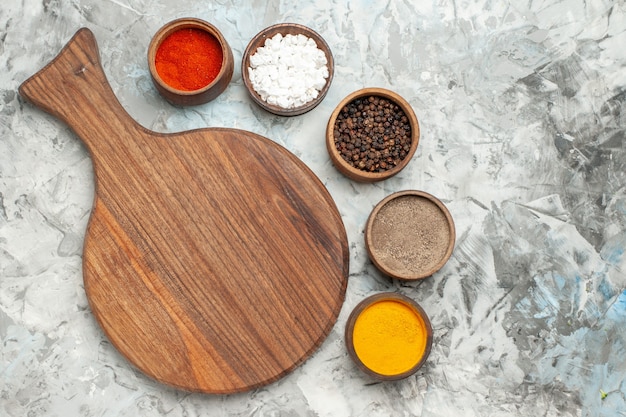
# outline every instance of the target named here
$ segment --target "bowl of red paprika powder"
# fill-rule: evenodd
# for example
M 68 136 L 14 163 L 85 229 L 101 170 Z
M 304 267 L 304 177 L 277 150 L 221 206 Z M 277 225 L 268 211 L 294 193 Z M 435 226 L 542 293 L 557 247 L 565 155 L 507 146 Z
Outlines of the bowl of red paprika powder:
M 360 182 L 374 182 L 387 179 L 397 174 L 406 167 L 416 150 L 419 142 L 420 132 L 418 120 L 410 104 L 397 93 L 383 88 L 363 88 L 350 94 L 341 101 L 330 116 L 326 131 L 326 145 L 332 163 L 341 173 L 353 180 Z
M 219 30 L 211 24 L 198 18 L 180 18 L 166 24 L 158 30 L 151 40 L 148 51 L 148 60 L 150 73 L 154 84 L 159 93 L 172 104 L 185 106 L 203 104 L 214 99 L 224 91 L 232 79 L 234 67 L 234 60 L 231 48 Z

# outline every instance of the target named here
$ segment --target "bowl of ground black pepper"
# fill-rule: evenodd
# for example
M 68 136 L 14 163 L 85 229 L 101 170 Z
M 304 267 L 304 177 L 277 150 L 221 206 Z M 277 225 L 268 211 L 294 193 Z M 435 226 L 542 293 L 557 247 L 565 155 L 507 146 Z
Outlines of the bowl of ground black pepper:
M 364 88 L 351 93 L 341 101 L 330 116 L 326 131 L 326 144 L 331 161 L 338 170 L 350 179 L 361 182 L 374 182 L 387 179 L 399 173 L 407 165 L 417 149 L 420 133 L 418 120 L 410 104 L 397 93 L 383 88 Z
M 428 193 L 416 190 L 406 190 L 394 193 L 386 197 L 375 206 L 367 221 L 365 231 L 365 245 L 370 259 L 379 270 L 389 276 L 403 280 L 419 280 L 430 276 L 442 268 L 449 259 L 453 251 L 455 243 L 455 226 L 450 212 L 440 200 Z
M 214 99 L 222 93 L 231 81 L 234 69 L 234 60 L 231 48 L 219 30 L 213 25 L 201 19 L 195 18 L 180 18 L 167 23 L 156 32 L 151 41 L 148 50 L 148 61 L 150 74 L 157 91 L 172 104 L 184 106 L 204 104 Z
M 281 116 L 295 116 L 303 114 L 315 108 L 325 97 L 333 79 L 334 61 L 330 47 L 321 35 L 309 27 L 295 23 L 279 23 L 263 29 L 250 40 L 242 56 L 241 72 L 244 84 L 253 102 L 268 112 Z

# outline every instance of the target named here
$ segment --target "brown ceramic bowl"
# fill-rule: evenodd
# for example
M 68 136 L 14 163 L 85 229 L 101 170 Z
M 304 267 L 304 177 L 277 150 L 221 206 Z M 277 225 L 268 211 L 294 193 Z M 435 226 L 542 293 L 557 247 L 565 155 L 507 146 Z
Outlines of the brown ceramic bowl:
M 426 361 L 431 351 L 433 336 L 432 326 L 427 315 L 420 305 L 410 298 L 398 293 L 385 292 L 370 296 L 360 302 L 353 310 L 348 319 L 345 330 L 345 339 L 346 347 L 351 358 L 362 371 L 373 378 L 383 381 L 390 381 L 404 379 L 416 373 Z M 390 311 L 394 314 L 384 314 Z M 391 361 L 384 359 L 390 357 Z M 401 329 L 403 333 L 397 333 Z
M 158 30 L 151 40 L 148 51 L 148 61 L 151 77 L 156 88 L 163 97 L 173 104 L 184 106 L 204 104 L 214 99 L 222 93 L 231 81 L 234 69 L 234 60 L 231 48 L 218 29 L 211 24 L 203 20 L 195 18 L 182 18 L 169 22 Z M 155 62 L 157 52 L 163 41 L 176 31 L 189 28 L 203 30 L 218 40 L 223 53 L 223 57 L 220 71 L 214 79 L 208 85 L 192 91 L 182 90 L 171 86 L 164 82 L 157 70 Z
M 281 23 L 266 28 L 252 38 L 244 52 L 242 58 L 242 65 L 241 69 L 243 81 L 248 92 L 253 101 L 262 108 L 271 113 L 281 116 L 294 116 L 303 114 L 311 110 L 321 103 L 329 89 L 333 78 L 334 70 L 334 61 L 330 48 L 324 39 L 315 31 L 303 25 L 292 23 Z M 301 34 L 315 41 L 317 48 L 324 52 L 327 62 L 327 66 L 329 75 L 324 86 L 319 92 L 318 97 L 300 106 L 291 108 L 286 108 L 266 102 L 253 87 L 249 74 L 250 61 L 250 57 L 254 55 L 259 47 L 263 47 L 267 39 L 274 37 L 276 34 L 289 35 L 296 35 Z
M 440 200 L 425 192 L 413 190 L 406 190 L 389 195 L 375 206 L 367 221 L 365 231 L 365 245 L 371 260 L 379 270 L 391 277 L 404 280 L 418 280 L 430 276 L 441 268 L 451 256 L 455 243 L 455 225 L 447 208 Z
M 350 94 L 342 100 L 332 113 L 329 119 L 326 131 L 326 143 L 328 152 L 331 160 L 334 165 L 339 171 L 352 180 L 360 182 L 374 182 L 387 179 L 397 174 L 406 167 L 416 150 L 419 142 L 420 132 L 418 120 L 411 106 L 406 100 L 396 93 L 382 88 L 365 88 L 356 91 Z M 335 137 L 335 126 L 341 111 L 347 106 L 357 99 L 364 99 L 371 96 L 383 98 L 397 104 L 406 116 L 411 129 L 410 134 L 411 141 L 409 150 L 404 157 L 395 165 L 389 163 L 389 168 L 376 172 L 372 172 L 364 168 L 362 169 L 352 165 L 342 155 L 338 147 L 339 138 Z M 355 132 L 359 130 L 355 128 Z

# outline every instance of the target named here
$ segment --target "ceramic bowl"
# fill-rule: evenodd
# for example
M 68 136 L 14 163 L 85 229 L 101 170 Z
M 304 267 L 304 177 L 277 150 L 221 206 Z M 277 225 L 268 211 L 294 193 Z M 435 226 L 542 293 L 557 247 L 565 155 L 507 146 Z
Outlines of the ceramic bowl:
M 432 326 L 427 315 L 420 305 L 410 298 L 398 293 L 385 292 L 372 295 L 364 299 L 354 308 L 349 317 L 345 329 L 345 342 L 349 355 L 361 371 L 378 380 L 389 381 L 404 379 L 416 373 L 426 361 L 431 351 L 433 338 Z
M 365 233 L 365 245 L 370 259 L 379 270 L 391 277 L 403 280 L 418 280 L 430 276 L 441 268 L 449 260 L 454 248 L 456 235 L 454 222 L 447 208 L 439 199 L 423 191 L 407 190 L 391 194 L 378 203 L 371 212 L 366 224 Z
M 397 93 L 383 88 L 364 88 L 351 93 L 340 102 L 331 115 L 328 122 L 326 132 L 326 146 L 333 165 L 343 174 L 354 181 L 363 182 L 374 182 L 387 179 L 397 174 L 406 167 L 416 151 L 419 142 L 420 132 L 418 120 L 410 104 Z M 343 154 L 338 148 L 346 145 L 337 129 L 340 112 L 356 100 L 362 100 L 370 97 L 379 97 L 395 103 L 407 117 L 410 128 L 410 146 L 402 160 L 390 163 L 388 158 L 386 162 L 387 167 L 377 172 L 355 166 L 349 162 L 350 156 Z M 372 137 L 364 132 L 360 127 L 356 126 L 353 133 L 347 136 L 353 137 L 361 134 L 365 136 Z M 346 152 L 355 152 L 354 148 Z M 361 148 L 362 153 L 367 149 Z M 360 146 L 366 146 L 362 142 Z M 388 145 L 380 145 L 386 148 Z M 385 149 L 378 149 L 382 152 Z
M 226 88 L 231 81 L 234 69 L 234 61 L 231 48 L 219 30 L 211 24 L 203 20 L 195 18 L 180 18 L 166 24 L 157 31 L 151 40 L 148 51 L 148 61 L 150 74 L 157 91 L 172 104 L 183 106 L 190 106 L 204 104 L 218 97 Z M 220 44 L 223 54 L 221 69 L 213 81 L 199 89 L 191 91 L 182 90 L 169 85 L 162 79 L 157 70 L 155 62 L 158 49 L 166 38 L 175 32 L 184 29 L 200 29 L 212 35 Z
M 292 23 L 281 23 L 266 28 L 253 37 L 247 46 L 243 54 L 241 70 L 243 81 L 248 92 L 253 101 L 259 106 L 269 112 L 281 116 L 295 116 L 303 114 L 311 110 L 320 104 L 326 95 L 332 82 L 334 71 L 334 61 L 330 48 L 324 39 L 315 31 L 303 25 Z M 250 64 L 250 57 L 256 53 L 257 49 L 264 46 L 267 39 L 273 38 L 276 34 L 289 35 L 296 35 L 301 34 L 315 41 L 317 48 L 324 52 L 327 62 L 328 74 L 325 85 L 319 92 L 316 98 L 300 106 L 291 108 L 286 108 L 266 102 L 252 85 L 249 72 Z

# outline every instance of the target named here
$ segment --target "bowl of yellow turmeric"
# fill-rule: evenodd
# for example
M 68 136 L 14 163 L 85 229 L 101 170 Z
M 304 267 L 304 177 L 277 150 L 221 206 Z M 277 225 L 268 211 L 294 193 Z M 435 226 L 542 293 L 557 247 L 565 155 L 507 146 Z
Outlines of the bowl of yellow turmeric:
M 348 352 L 355 363 L 364 373 L 379 380 L 386 381 L 400 380 L 409 377 L 418 371 L 426 361 L 431 351 L 433 335 L 429 318 L 420 305 L 410 298 L 399 293 L 384 292 L 370 296 L 360 302 L 351 313 L 347 322 L 345 333 L 345 341 Z

